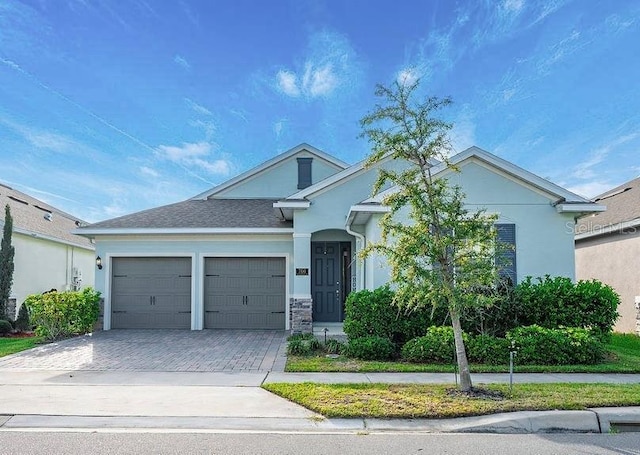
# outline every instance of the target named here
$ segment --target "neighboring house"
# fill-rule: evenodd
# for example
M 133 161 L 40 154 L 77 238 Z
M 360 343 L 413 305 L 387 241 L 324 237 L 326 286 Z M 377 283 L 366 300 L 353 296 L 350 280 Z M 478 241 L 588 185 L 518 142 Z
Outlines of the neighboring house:
M 344 300 L 350 291 L 375 288 L 388 282 L 388 271 L 380 257 L 359 260 L 357 254 L 367 242 L 379 239 L 378 221 L 386 209 L 371 192 L 378 170 L 359 163 L 351 166 L 304 143 L 246 172 L 187 201 L 148 210 L 82 227 L 75 232 L 93 239 L 104 267 L 96 273 L 96 288 L 104 294 L 104 328 L 251 328 L 305 330 L 344 319 Z M 515 244 L 513 265 L 507 272 L 516 282 L 526 275 L 540 276 L 546 274 L 574 277 L 573 220 L 575 215 L 599 210 L 603 208 L 474 146 L 451 159 L 462 170 L 458 175 L 439 165 L 433 172 L 461 185 L 472 208 L 483 207 L 498 215 L 503 238 Z M 387 167 L 407 165 L 389 159 L 379 165 Z
M 597 279 L 612 286 L 621 297 L 621 304 L 618 310 L 620 316 L 615 327 L 615 331 L 640 334 L 640 259 L 640 176 L 597 197 L 593 201 L 607 206 L 606 212 L 580 218 L 576 226 L 575 237 L 576 275 L 578 279 Z
M 12 244 L 15 248 L 13 283 L 10 299 L 9 317 L 15 317 L 15 313 L 28 295 L 55 289 L 60 291 L 80 288 L 94 285 L 95 258 L 94 245 L 89 239 L 72 234 L 72 231 L 82 225 L 82 221 L 26 194 L 25 194 L 0 183 L 0 226 L 4 226 L 5 205 L 9 204 L 13 221 Z

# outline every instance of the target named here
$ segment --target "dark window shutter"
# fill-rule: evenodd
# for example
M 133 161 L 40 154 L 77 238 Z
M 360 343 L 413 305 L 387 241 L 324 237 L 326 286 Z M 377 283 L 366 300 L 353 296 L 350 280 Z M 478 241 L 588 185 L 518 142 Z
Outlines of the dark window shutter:
M 502 279 L 510 281 L 512 285 L 517 284 L 516 253 L 516 233 L 515 224 L 509 223 L 503 224 L 496 224 L 497 238 L 500 245 L 499 251 L 496 260 L 499 267 L 499 274 Z
M 298 166 L 298 189 L 304 189 L 312 184 L 312 174 L 311 170 L 312 158 L 297 158 Z

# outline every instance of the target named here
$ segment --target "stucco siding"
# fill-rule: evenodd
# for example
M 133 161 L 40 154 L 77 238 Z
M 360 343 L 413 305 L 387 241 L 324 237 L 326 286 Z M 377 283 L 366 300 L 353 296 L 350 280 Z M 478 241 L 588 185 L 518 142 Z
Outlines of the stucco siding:
M 374 289 L 383 285 L 389 281 L 390 277 L 387 260 L 383 257 L 374 253 L 367 256 L 365 263 L 365 280 L 367 289 Z M 367 244 L 374 242 L 380 241 L 380 231 L 379 222 L 382 214 L 373 214 L 364 228 Z
M 342 170 L 335 165 L 309 153 L 301 152 L 265 170 L 230 188 L 215 195 L 216 198 L 283 198 L 299 191 L 298 186 L 298 167 L 297 158 L 313 158 L 311 169 L 312 173 L 312 183 L 316 183 Z
M 28 295 L 54 289 L 61 291 L 72 289 L 75 268 L 82 274 L 81 287 L 94 286 L 95 256 L 93 251 L 65 244 L 15 233 L 12 237 L 12 243 L 15 249 L 13 284 L 11 296 L 16 298 L 18 308 Z
M 635 301 L 635 297 L 640 295 L 640 229 L 636 229 L 635 232 L 621 233 L 577 241 L 575 245 L 576 271 L 576 279 L 597 279 L 613 287 L 620 296 L 621 304 L 618 310 L 620 317 L 615 326 L 616 332 L 637 333 Z

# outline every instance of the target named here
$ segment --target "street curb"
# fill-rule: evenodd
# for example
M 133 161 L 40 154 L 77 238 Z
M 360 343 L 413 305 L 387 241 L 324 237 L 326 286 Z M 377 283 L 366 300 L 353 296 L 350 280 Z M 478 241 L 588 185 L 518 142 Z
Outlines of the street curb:
M 134 416 L 77 416 L 31 415 L 0 416 L 0 431 L 37 430 L 53 429 L 66 430 L 112 430 L 151 431 L 158 430 L 230 432 L 340 433 L 414 432 L 423 433 L 484 433 L 507 434 L 556 433 L 608 433 L 618 423 L 640 425 L 640 407 L 626 408 L 601 408 L 579 411 L 525 411 L 449 419 L 339 419 L 307 418 L 255 418 L 233 417 L 156 417 Z

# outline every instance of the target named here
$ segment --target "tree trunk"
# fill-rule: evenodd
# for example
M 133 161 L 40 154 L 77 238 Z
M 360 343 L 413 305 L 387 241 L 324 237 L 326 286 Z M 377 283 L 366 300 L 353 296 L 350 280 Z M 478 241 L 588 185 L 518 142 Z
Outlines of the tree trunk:
M 466 351 L 462 334 L 463 334 L 460 322 L 460 316 L 457 310 L 450 309 L 449 313 L 450 313 L 454 336 L 457 360 L 458 367 L 460 375 L 460 390 L 464 392 L 469 392 L 472 388 L 472 383 Z

